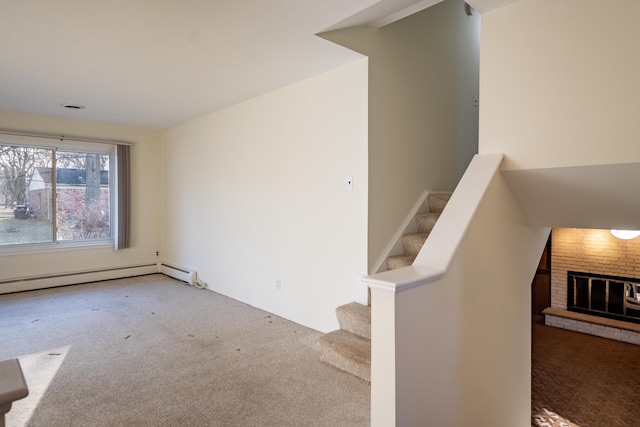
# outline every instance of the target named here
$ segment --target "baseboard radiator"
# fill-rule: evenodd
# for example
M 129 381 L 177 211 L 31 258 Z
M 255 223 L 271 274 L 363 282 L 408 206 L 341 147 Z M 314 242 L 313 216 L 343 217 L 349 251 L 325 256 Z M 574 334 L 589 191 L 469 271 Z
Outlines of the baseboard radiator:
M 42 289 L 85 283 L 139 276 L 160 273 L 192 285 L 203 287 L 202 282 L 197 280 L 196 272 L 180 267 L 178 267 L 163 263 L 155 263 L 150 264 L 122 267 L 118 267 L 98 270 L 64 273 L 42 276 L 38 276 L 18 278 L 0 281 L 0 294 Z
M 184 268 L 178 267 L 163 263 L 158 263 L 158 272 L 164 274 L 168 276 L 187 283 L 193 286 L 196 282 L 196 272 Z
M 79 272 L 66 273 L 44 276 L 38 276 L 13 279 L 5 281 L 0 281 L 0 294 L 40 289 L 84 283 L 115 279 L 153 274 L 158 273 L 158 264 L 154 263 L 152 264 L 140 265 Z

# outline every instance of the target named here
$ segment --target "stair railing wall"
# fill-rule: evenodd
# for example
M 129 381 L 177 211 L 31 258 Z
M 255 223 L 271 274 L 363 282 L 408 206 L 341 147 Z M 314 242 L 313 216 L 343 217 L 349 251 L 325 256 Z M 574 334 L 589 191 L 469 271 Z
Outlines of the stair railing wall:
M 527 309 L 517 311 L 512 307 L 525 306 L 530 300 L 529 286 L 515 286 L 532 278 L 549 230 L 528 227 L 523 213 L 499 171 L 502 154 L 475 156 L 412 266 L 368 276 L 364 279 L 370 286 L 372 298 L 371 426 L 437 425 L 442 426 L 479 425 L 525 425 L 530 415 L 530 318 Z
M 392 237 L 370 270 L 370 274 L 376 274 L 387 270 L 386 264 L 386 260 L 389 256 L 401 254 L 403 250 L 402 247 L 401 239 L 404 234 L 416 232 L 417 228 L 415 221 L 415 217 L 418 212 L 428 211 L 429 207 L 428 197 L 431 192 L 424 190 L 406 217 Z

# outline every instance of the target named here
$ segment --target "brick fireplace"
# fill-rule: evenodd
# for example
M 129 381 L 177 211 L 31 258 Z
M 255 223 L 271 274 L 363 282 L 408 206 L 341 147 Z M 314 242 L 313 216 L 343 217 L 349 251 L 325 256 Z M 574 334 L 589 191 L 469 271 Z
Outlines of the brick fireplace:
M 600 276 L 623 277 L 640 281 L 640 237 L 632 240 L 621 240 L 611 235 L 609 230 L 587 229 L 552 229 L 551 308 L 545 311 L 545 323 L 550 325 L 634 343 L 640 345 L 640 325 L 618 320 L 596 317 L 589 314 L 567 312 L 568 282 L 568 272 L 578 272 Z

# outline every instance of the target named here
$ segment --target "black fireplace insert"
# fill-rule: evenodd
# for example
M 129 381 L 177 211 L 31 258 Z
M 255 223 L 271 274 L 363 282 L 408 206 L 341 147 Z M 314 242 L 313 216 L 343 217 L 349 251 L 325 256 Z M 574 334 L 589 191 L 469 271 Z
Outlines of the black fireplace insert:
M 569 271 L 568 275 L 567 310 L 636 323 L 640 323 L 640 279 Z

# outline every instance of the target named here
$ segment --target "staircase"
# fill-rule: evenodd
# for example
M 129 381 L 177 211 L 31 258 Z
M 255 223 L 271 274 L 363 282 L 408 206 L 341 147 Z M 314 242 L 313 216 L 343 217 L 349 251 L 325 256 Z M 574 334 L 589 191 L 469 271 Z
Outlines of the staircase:
M 320 354 L 320 360 L 353 374 L 365 380 L 370 382 L 371 358 L 371 308 L 354 302 L 337 308 L 336 313 L 341 329 L 323 335 L 318 338 L 316 345 Z
M 355 303 L 350 303 L 336 308 L 340 329 L 320 336 L 316 343 L 322 361 L 359 377 L 370 382 L 371 362 L 371 307 Z M 403 254 L 389 256 L 386 260 L 387 271 L 412 265 L 412 264 L 448 201 L 452 193 L 431 193 L 428 197 L 428 211 L 416 214 L 415 219 L 417 230 L 416 232 L 404 234 L 401 239 Z
M 387 271 L 412 265 L 416 257 L 434 226 L 447 203 L 452 193 L 431 193 L 428 197 L 429 210 L 426 212 L 420 212 L 415 217 L 417 232 L 413 233 L 404 234 L 401 239 L 403 251 L 402 255 L 389 256 L 386 260 Z

